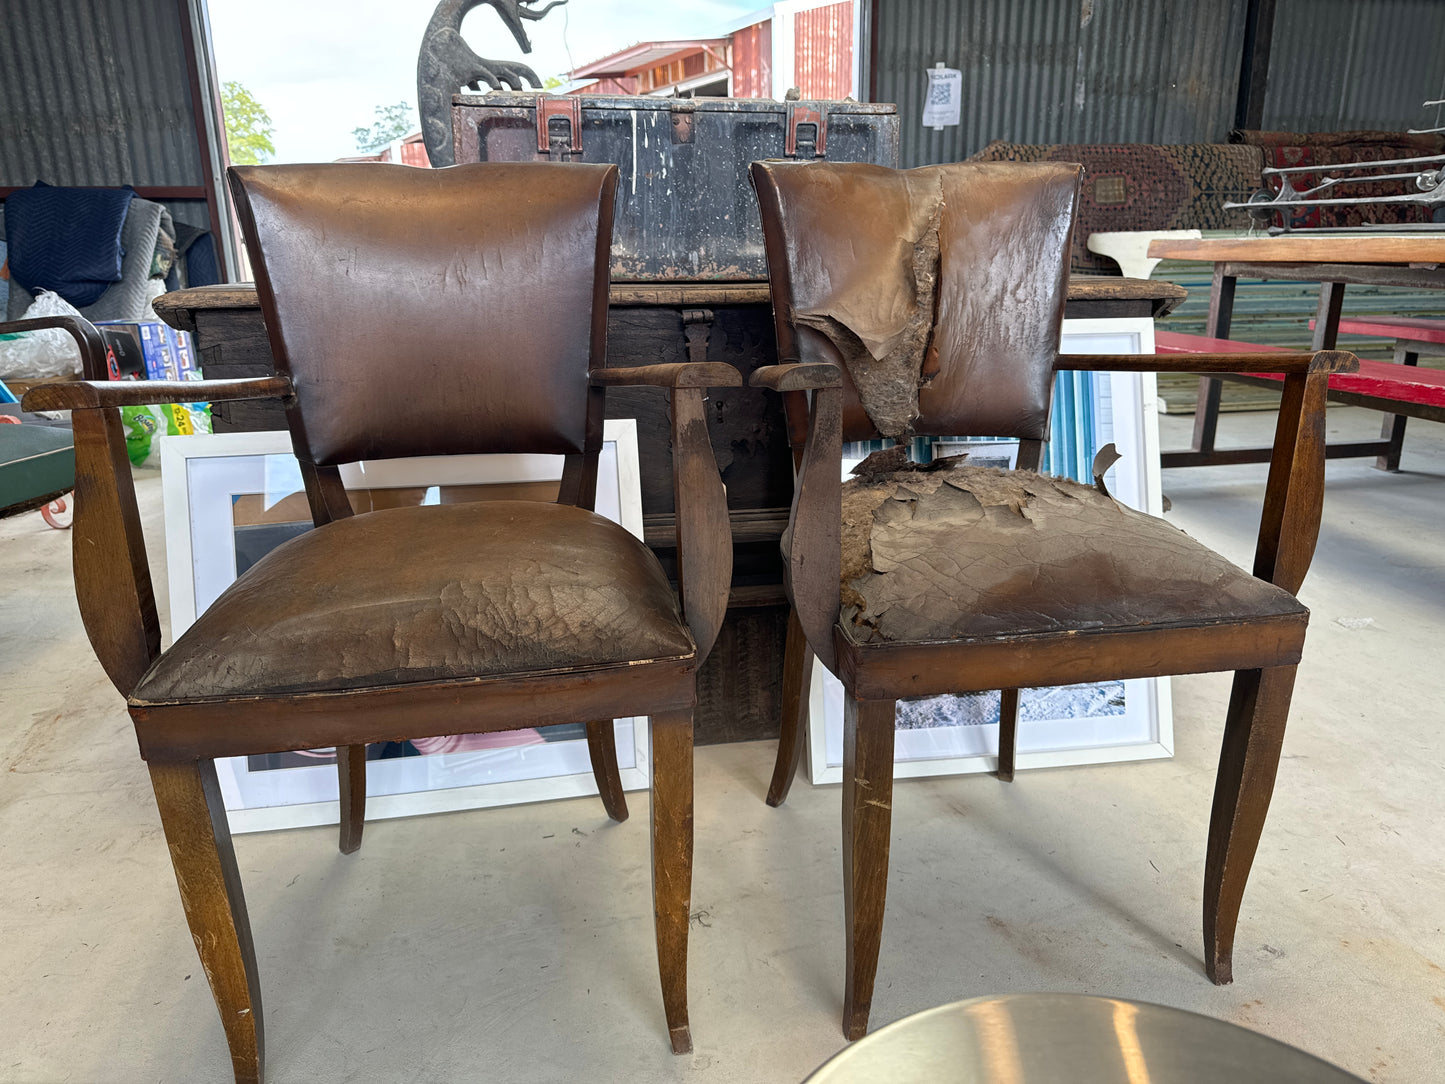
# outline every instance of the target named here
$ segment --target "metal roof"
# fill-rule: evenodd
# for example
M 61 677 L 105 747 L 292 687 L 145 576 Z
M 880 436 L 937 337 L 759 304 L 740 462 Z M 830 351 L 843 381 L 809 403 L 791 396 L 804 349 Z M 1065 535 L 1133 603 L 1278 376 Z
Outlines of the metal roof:
M 570 71 L 571 78 L 601 78 L 623 76 L 650 69 L 694 52 L 725 48 L 728 44 L 728 38 L 710 38 L 640 43 Z

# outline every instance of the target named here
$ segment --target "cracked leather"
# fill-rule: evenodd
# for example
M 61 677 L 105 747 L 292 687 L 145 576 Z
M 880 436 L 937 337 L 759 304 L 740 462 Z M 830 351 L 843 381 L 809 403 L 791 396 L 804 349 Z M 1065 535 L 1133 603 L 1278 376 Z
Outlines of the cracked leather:
M 842 623 L 855 643 L 937 641 L 1080 630 L 1204 624 L 1308 612 L 1292 595 L 1245 572 L 1166 522 L 1121 505 L 1098 489 L 1030 472 L 949 464 L 939 469 L 903 469 L 851 479 L 843 487 Z
M 382 510 L 333 522 L 283 544 L 247 571 L 157 660 L 132 694 L 133 704 L 324 691 L 612 665 L 693 655 L 694 647 L 665 574 L 645 545 L 617 524 L 584 509 L 536 502 L 501 501 Z
M 780 356 L 839 363 L 845 371 L 844 440 L 907 436 L 914 432 L 1046 438 L 1054 363 L 1067 293 L 1068 251 L 1079 167 L 1060 163 L 967 163 L 899 171 L 865 164 L 759 162 L 752 169 L 761 202 L 769 265 L 778 296 Z M 837 229 L 838 218 L 847 218 L 848 230 Z

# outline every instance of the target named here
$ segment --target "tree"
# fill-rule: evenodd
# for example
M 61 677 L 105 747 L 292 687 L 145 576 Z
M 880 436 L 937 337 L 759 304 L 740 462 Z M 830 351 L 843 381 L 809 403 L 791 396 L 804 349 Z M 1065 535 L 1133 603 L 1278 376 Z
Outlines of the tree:
M 361 153 L 369 153 L 383 149 L 394 141 L 403 137 L 416 130 L 419 126 L 415 120 L 412 106 L 403 101 L 393 105 L 375 107 L 375 123 L 369 128 L 359 127 L 352 130 Z
M 242 84 L 233 81 L 224 83 L 221 96 L 224 121 L 231 162 L 235 164 L 262 164 L 276 153 L 273 142 L 274 128 L 269 114 Z

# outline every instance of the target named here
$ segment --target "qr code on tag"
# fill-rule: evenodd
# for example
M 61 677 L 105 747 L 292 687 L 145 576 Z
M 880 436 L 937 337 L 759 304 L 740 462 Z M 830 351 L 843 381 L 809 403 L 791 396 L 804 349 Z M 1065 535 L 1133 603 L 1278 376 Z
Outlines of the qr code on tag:
M 952 84 L 944 80 L 930 80 L 928 105 L 946 106 L 952 103 Z

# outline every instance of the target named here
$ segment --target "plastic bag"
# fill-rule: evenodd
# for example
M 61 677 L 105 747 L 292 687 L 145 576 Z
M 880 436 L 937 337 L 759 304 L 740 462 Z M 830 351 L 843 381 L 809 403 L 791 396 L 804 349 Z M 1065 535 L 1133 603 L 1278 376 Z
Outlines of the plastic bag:
M 139 466 L 145 463 L 152 451 L 153 440 L 156 435 L 188 435 L 194 433 L 212 433 L 209 403 L 187 403 L 134 406 L 121 407 L 122 425 L 125 434 L 128 457 L 134 465 Z
M 47 329 L 0 338 L 0 378 L 34 381 L 80 373 L 82 365 L 79 349 L 73 337 L 62 329 Z M 26 320 L 54 316 L 82 316 L 75 308 L 54 292 L 41 291 L 22 316 Z

